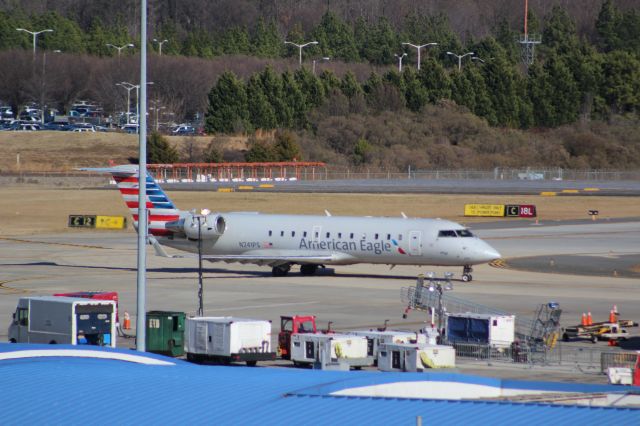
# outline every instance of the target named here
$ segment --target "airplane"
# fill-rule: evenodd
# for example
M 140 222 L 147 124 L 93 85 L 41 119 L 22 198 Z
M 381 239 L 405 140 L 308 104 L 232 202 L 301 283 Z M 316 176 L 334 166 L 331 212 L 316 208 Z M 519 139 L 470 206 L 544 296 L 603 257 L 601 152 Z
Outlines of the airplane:
M 489 262 L 501 258 L 500 253 L 463 226 L 452 221 L 437 219 L 409 218 L 403 214 L 399 218 L 332 216 L 327 211 L 325 215 L 262 214 L 254 212 L 213 213 L 206 209 L 200 212 L 179 210 L 148 172 L 147 174 L 148 242 L 153 246 L 157 254 L 164 257 L 193 257 L 199 252 L 204 260 L 246 263 L 271 266 L 273 276 L 286 276 L 293 265 L 299 265 L 301 275 L 314 275 L 319 267 L 330 265 L 373 264 L 433 266 L 463 266 L 462 282 L 472 281 L 472 266 Z M 138 230 L 138 165 L 120 165 L 103 168 L 83 168 L 79 170 L 111 174 L 133 216 L 134 226 Z M 189 255 L 169 255 L 163 246 L 169 247 L 190 253 Z

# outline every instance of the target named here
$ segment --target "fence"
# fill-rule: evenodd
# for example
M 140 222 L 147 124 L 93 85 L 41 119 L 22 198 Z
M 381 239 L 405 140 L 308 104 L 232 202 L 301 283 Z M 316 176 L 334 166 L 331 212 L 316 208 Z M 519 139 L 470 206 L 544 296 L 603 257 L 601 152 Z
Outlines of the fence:
M 551 350 L 546 349 L 542 346 L 529 346 L 525 344 L 516 344 L 506 347 L 498 347 L 486 344 L 476 343 L 455 342 L 450 344 L 456 349 L 456 357 L 472 360 L 487 362 L 488 364 L 496 362 L 526 365 L 553 366 L 575 369 L 586 372 L 605 373 L 609 367 L 623 367 L 634 368 L 637 356 L 636 352 L 614 351 L 602 348 L 593 348 L 559 344 Z

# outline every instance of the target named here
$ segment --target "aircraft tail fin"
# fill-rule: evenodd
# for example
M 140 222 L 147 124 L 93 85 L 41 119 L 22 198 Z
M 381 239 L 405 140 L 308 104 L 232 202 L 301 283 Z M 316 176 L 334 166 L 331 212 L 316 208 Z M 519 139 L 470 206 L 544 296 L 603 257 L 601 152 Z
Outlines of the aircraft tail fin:
M 148 213 L 148 231 L 150 235 L 159 236 L 164 236 L 172 234 L 171 230 L 166 229 L 166 223 L 178 220 L 180 216 L 180 212 L 162 189 L 155 181 L 147 171 L 146 186 L 146 205 Z M 120 165 L 104 168 L 83 168 L 79 170 L 111 174 L 119 189 L 122 196 L 134 219 L 134 226 L 137 230 L 138 222 L 139 190 L 138 177 L 139 169 L 138 165 Z

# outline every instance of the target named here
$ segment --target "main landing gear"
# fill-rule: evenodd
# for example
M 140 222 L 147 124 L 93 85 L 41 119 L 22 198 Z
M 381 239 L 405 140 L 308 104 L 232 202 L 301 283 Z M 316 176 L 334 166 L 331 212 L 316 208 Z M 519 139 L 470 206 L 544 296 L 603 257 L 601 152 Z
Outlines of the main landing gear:
M 287 275 L 290 270 L 291 266 L 292 265 L 287 263 L 282 265 L 274 266 L 272 269 L 272 276 L 277 277 L 283 277 Z
M 465 265 L 463 268 L 462 282 L 469 282 L 473 280 L 471 273 L 473 270 L 471 266 L 470 265 Z
M 318 265 L 312 264 L 304 264 L 300 266 L 300 271 L 302 276 L 308 276 L 315 275 L 317 271 L 318 267 Z

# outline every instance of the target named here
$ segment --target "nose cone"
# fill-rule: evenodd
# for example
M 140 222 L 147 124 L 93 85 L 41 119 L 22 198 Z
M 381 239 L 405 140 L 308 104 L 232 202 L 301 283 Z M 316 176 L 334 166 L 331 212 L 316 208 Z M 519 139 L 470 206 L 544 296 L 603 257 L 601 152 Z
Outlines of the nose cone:
M 493 261 L 501 258 L 501 254 L 495 249 L 484 241 L 482 243 L 477 253 L 478 259 L 479 261 L 484 263 Z

